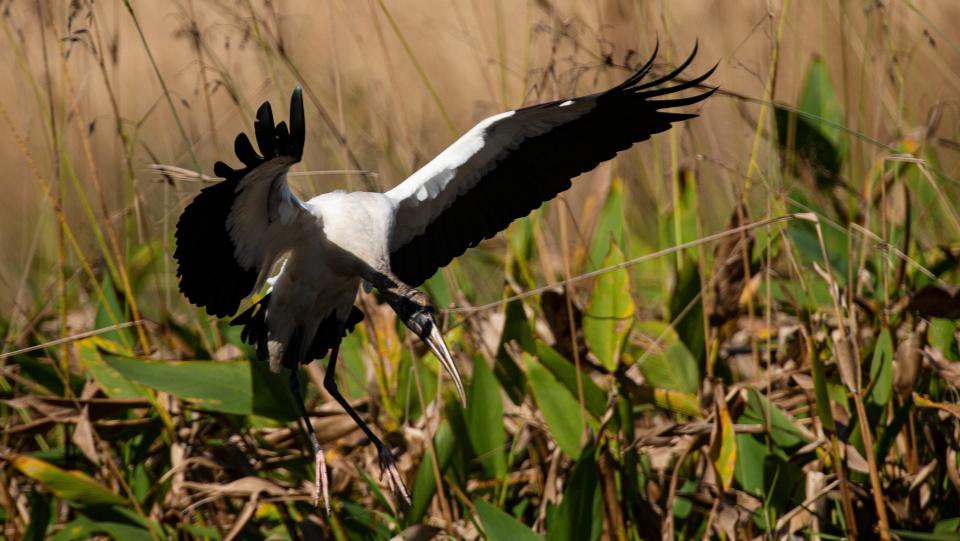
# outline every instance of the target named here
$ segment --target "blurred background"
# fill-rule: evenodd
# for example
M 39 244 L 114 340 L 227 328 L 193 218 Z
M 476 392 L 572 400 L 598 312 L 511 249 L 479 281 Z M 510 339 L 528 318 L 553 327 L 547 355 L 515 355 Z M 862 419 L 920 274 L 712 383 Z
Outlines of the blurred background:
M 0 160 L 0 290 L 2 455 L 0 500 L 7 538 L 362 538 L 617 539 L 874 535 L 920 531 L 958 539 L 957 349 L 960 165 L 960 3 L 934 0 L 518 1 L 173 0 L 167 1 L 1 1 Z M 693 109 L 700 116 L 624 153 L 574 182 L 575 187 L 434 276 L 425 287 L 443 310 L 448 336 L 470 381 L 470 406 L 461 410 L 438 375 L 436 360 L 416 346 L 372 295 L 358 299 L 368 319 L 345 343 L 342 386 L 397 451 L 415 503 L 403 510 L 379 482 L 375 455 L 344 414 L 313 384 L 307 400 L 331 465 L 334 513 L 328 517 L 311 506 L 313 470 L 283 381 L 257 363 L 235 329 L 190 306 L 177 290 L 172 234 L 181 209 L 211 178 L 215 160 L 237 164 L 231 148 L 236 133 L 252 133 L 254 111 L 266 99 L 284 119 L 291 90 L 302 84 L 306 101 L 307 149 L 290 183 L 301 198 L 336 189 L 383 190 L 395 186 L 485 116 L 529 104 L 599 91 L 619 83 L 660 44 L 654 71 L 664 74 L 699 47 L 687 76 L 718 66 L 709 82 L 721 91 Z M 648 254 L 627 267 L 530 295 L 523 293 Z M 794 219 L 731 233 L 736 226 L 797 212 L 815 213 L 820 223 Z M 307 374 L 319 383 L 323 367 L 314 362 Z M 674 248 L 727 230 L 721 238 Z

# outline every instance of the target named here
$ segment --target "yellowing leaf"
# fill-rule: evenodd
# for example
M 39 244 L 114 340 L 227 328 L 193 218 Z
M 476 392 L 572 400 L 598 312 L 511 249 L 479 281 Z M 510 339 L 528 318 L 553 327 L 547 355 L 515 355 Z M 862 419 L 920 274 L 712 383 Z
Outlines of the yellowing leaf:
M 24 474 L 32 478 L 45 486 L 59 498 L 75 503 L 86 505 L 100 505 L 125 504 L 126 500 L 115 492 L 105 487 L 81 471 L 67 471 L 47 462 L 33 457 L 21 455 L 16 457 L 13 461 L 13 465 Z
M 715 424 L 709 454 L 711 460 L 724 491 L 730 490 L 736 466 L 737 447 L 734 429 L 729 412 L 723 399 L 723 393 L 718 391 L 715 406 Z

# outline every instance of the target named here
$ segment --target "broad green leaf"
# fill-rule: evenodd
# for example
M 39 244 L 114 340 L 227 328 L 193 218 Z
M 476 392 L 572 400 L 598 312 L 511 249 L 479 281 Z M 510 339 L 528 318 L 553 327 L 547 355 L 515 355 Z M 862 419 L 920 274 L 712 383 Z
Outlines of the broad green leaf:
M 343 528 L 346 539 L 377 540 L 386 540 L 392 537 L 390 526 L 383 521 L 382 514 L 367 506 L 346 500 L 340 500 L 340 508 L 335 513 Z
M 539 340 L 535 343 L 539 362 L 546 367 L 558 381 L 562 383 L 574 397 L 578 397 L 576 369 L 574 363 L 566 359 L 552 348 Z M 597 421 L 602 417 L 606 407 L 607 396 L 587 374 L 583 371 L 581 378 L 586 409 Z
M 65 396 L 65 390 L 64 383 L 59 371 L 54 367 L 55 359 L 43 359 L 26 354 L 14 356 L 6 362 L 18 365 L 21 377 L 45 388 L 57 396 Z M 73 395 L 81 395 L 87 378 L 78 376 L 71 371 L 69 375 L 69 385 Z
M 760 498 L 764 493 L 764 461 L 768 453 L 768 449 L 758 437 L 752 434 L 736 434 L 737 448 L 735 478 L 740 487 L 746 492 L 755 497 Z
M 597 218 L 590 244 L 589 257 L 587 264 L 587 270 L 593 270 L 606 265 L 602 261 L 611 249 L 611 243 L 617 246 L 624 246 L 624 235 L 623 182 L 619 177 L 613 177 L 607 197 Z
M 957 329 L 956 323 L 951 320 L 940 318 L 935 318 L 930 321 L 930 325 L 927 333 L 929 343 L 943 352 L 946 358 L 954 361 L 959 360 L 954 345 L 954 334 Z
M 674 328 L 680 341 L 684 343 L 697 362 L 698 372 L 700 367 L 704 363 L 706 355 L 702 296 L 700 294 L 701 285 L 699 271 L 694 260 L 686 258 L 677 278 L 677 282 L 671 297 L 669 309 L 670 321 L 675 321 Z
M 425 452 L 416 474 L 412 488 L 412 503 L 410 508 L 404 516 L 405 524 L 412 524 L 419 523 L 425 515 L 436 492 L 437 487 L 432 456 L 430 452 Z M 440 466 L 436 469 L 442 473 L 445 470 L 454 450 L 454 436 L 449 422 L 443 421 L 438 428 L 434 440 L 434 446 Z
M 791 448 L 805 443 L 801 433 L 796 427 L 795 420 L 778 406 L 769 401 L 767 397 L 753 389 L 749 389 L 747 406 L 739 420 L 743 424 L 758 424 L 769 427 L 771 438 L 778 447 L 785 448 Z
M 96 329 L 104 328 L 129 321 L 128 313 L 121 305 L 109 273 L 107 273 L 101 285 L 103 293 L 103 299 L 98 304 L 94 325 Z M 122 346 L 122 354 L 127 355 L 132 354 L 134 341 L 130 328 L 114 330 L 98 335 L 102 339 L 113 342 Z
M 935 525 L 933 531 L 935 533 L 956 533 L 960 532 L 960 516 L 951 518 L 939 520 Z
M 364 360 L 364 345 L 366 341 L 366 332 L 362 322 L 354 331 L 348 334 L 341 342 L 339 363 L 337 371 L 343 394 L 349 399 L 358 399 L 367 397 L 367 379 L 366 366 Z
M 372 495 L 375 501 L 379 504 L 379 508 L 392 511 L 393 507 L 387 499 L 379 483 L 374 480 L 362 467 L 358 467 L 355 469 Z
M 93 377 L 107 396 L 113 398 L 136 398 L 145 397 L 149 395 L 146 389 L 132 382 L 104 361 L 100 351 L 116 351 L 116 345 L 99 336 L 95 336 L 75 342 L 75 346 L 78 359 L 87 372 Z
M 453 297 L 443 273 L 442 268 L 424 283 L 424 287 L 433 301 L 435 306 L 439 308 L 445 308 L 451 305 L 453 301 Z
M 819 187 L 831 186 L 836 183 L 846 152 L 846 142 L 843 134 L 837 126 L 845 123 L 843 109 L 837 97 L 825 63 L 819 58 L 815 58 L 809 67 L 805 77 L 804 86 L 796 111 L 775 107 L 775 117 L 778 134 L 778 142 L 782 149 L 788 152 L 788 164 L 795 168 L 800 159 L 810 166 Z
M 494 541 L 542 541 L 542 537 L 534 533 L 531 529 L 517 521 L 515 518 L 487 502 L 481 499 L 475 499 L 474 504 L 479 520 L 483 527 L 486 540 Z
M 531 353 L 535 352 L 535 344 L 533 332 L 520 299 L 508 303 L 505 310 L 505 318 L 501 341 L 498 351 L 494 371 L 501 385 L 515 404 L 521 404 L 526 392 L 526 377 L 521 369 L 506 350 L 507 345 L 512 341 L 516 341 L 521 350 Z M 513 290 L 508 288 L 505 295 L 513 294 Z
M 721 397 L 718 401 L 715 409 L 716 419 L 714 423 L 714 433 L 709 452 L 710 459 L 721 482 L 723 490 L 726 491 L 730 489 L 734 475 L 736 465 L 737 449 L 736 436 L 729 412 Z
M 807 346 L 811 368 L 811 373 L 813 380 L 815 391 L 815 399 L 816 413 L 825 431 L 829 434 L 836 434 L 836 426 L 833 416 L 831 406 L 831 398 L 828 383 L 825 375 L 823 362 L 813 347 L 808 338 L 807 341 Z
M 797 220 L 786 229 L 787 234 L 798 252 L 801 266 L 808 267 L 814 262 L 821 266 L 823 265 L 822 252 L 814 223 Z M 822 233 L 835 280 L 843 287 L 845 285 L 849 270 L 850 258 L 847 233 L 829 227 L 822 227 Z M 808 193 L 796 186 L 790 193 L 791 205 L 791 211 L 814 212 L 821 216 L 830 216 L 833 212 L 809 198 Z M 816 301 L 823 302 L 816 307 L 831 309 L 832 301 L 824 279 L 807 280 L 811 295 L 808 303 L 812 304 Z
M 95 529 L 95 525 L 83 516 L 64 525 L 56 535 L 48 538 L 48 541 L 86 541 L 94 537 Z
M 26 531 L 23 534 L 22 541 L 42 541 L 47 539 L 46 532 L 53 514 L 53 510 L 51 504 L 51 498 L 49 494 L 33 489 L 30 493 L 28 500 L 28 505 L 30 516 Z
M 614 371 L 619 363 L 621 349 L 633 323 L 635 308 L 631 294 L 629 273 L 624 267 L 604 274 L 597 278 L 591 294 L 591 298 L 583 317 L 583 327 L 585 340 L 593 353 L 608 370 Z M 615 244 L 610 246 L 610 250 L 603 262 L 604 268 L 623 262 L 623 254 Z
M 581 452 L 580 437 L 583 425 L 578 402 L 568 390 L 554 378 L 552 374 L 538 362 L 536 358 L 524 352 L 523 356 L 527 371 L 528 379 L 535 399 L 550 432 L 557 444 L 564 453 L 575 460 L 579 457 Z
M 21 472 L 47 487 L 53 494 L 59 498 L 73 503 L 85 505 L 121 505 L 126 503 L 126 499 L 101 484 L 84 473 L 76 470 L 67 471 L 47 462 L 30 456 L 20 455 L 13 460 L 13 465 Z
M 231 362 L 146 360 L 111 356 L 104 356 L 105 363 L 127 378 L 152 388 L 169 393 L 202 409 L 242 415 L 254 414 L 285 421 L 298 419 L 297 407 L 289 391 L 286 377 L 270 372 L 265 363 L 258 361 L 235 361 Z
M 507 471 L 505 450 L 506 438 L 503 422 L 504 414 L 502 399 L 499 386 L 491 368 L 483 358 L 476 357 L 473 364 L 474 371 L 469 390 L 466 415 L 470 441 L 475 454 L 489 477 L 500 478 L 506 475 Z
M 894 347 L 889 329 L 884 328 L 881 332 L 875 345 L 870 369 L 870 373 L 872 389 L 870 395 L 872 402 L 878 405 L 886 405 L 891 395 L 892 389 L 892 363 Z
M 695 394 L 700 386 L 700 376 L 697 362 L 681 341 L 675 341 L 662 350 L 648 354 L 639 366 L 648 384 L 656 388 L 679 391 L 690 394 Z
M 102 532 L 107 534 L 115 540 L 150 541 L 168 537 L 156 522 L 144 520 L 144 518 L 137 515 L 130 509 L 115 507 L 98 507 L 96 508 L 86 508 L 80 511 L 82 519 L 89 522 L 91 532 Z M 154 535 L 149 532 L 152 528 Z
M 535 246 L 535 235 L 538 212 L 535 211 L 528 216 L 516 220 L 508 227 L 507 234 L 509 248 L 505 271 L 510 278 L 523 289 L 532 288 L 535 284 L 535 280 L 529 268 L 529 263 L 532 259 Z
M 603 515 L 601 504 L 599 477 L 595 456 L 595 446 L 591 444 L 584 449 L 574 468 L 564 492 L 563 499 L 548 523 L 547 540 L 552 541 L 590 541 L 598 539 L 602 529 Z
M 418 392 L 416 378 L 418 374 L 423 392 L 424 401 L 428 404 L 437 396 L 437 371 L 439 363 L 432 353 L 424 356 L 418 361 L 413 361 L 409 350 L 401 350 L 401 360 L 397 372 L 397 383 L 394 395 L 397 404 L 404 413 L 404 418 L 410 420 L 417 420 L 422 413 L 423 409 Z M 365 389 L 360 396 L 366 396 Z

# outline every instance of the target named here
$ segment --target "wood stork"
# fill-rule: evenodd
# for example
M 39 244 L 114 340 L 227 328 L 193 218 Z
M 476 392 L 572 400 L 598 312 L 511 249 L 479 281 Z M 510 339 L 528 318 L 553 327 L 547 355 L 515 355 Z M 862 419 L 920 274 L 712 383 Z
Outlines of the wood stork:
M 699 86 L 714 70 L 684 82 L 676 79 L 696 55 L 696 50 L 672 72 L 644 83 L 656 56 L 656 49 L 644 66 L 620 84 L 604 92 L 521 108 L 491 116 L 478 124 L 405 181 L 385 193 L 333 191 L 302 202 L 288 188 L 286 172 L 301 159 L 305 138 L 304 111 L 300 87 L 291 96 L 289 129 L 283 121 L 275 125 L 270 103 L 261 105 L 254 125 L 260 156 L 243 132 L 235 138 L 235 153 L 244 166 L 236 170 L 219 161 L 213 171 L 224 180 L 203 189 L 180 215 L 175 234 L 180 291 L 194 304 L 221 318 L 236 313 L 242 300 L 269 285 L 269 292 L 232 321 L 243 326 L 242 336 L 276 372 L 282 366 L 290 369 L 289 381 L 317 459 L 318 479 L 327 501 L 326 478 L 320 450 L 304 406 L 297 375 L 299 366 L 330 354 L 323 387 L 342 406 L 376 447 L 381 468 L 395 494 L 409 502 L 409 495 L 394 464 L 393 455 L 339 392 L 335 376 L 339 342 L 364 316 L 353 303 L 363 282 L 376 288 L 410 330 L 430 347 L 452 378 L 461 400 L 465 401 L 462 379 L 439 329 L 430 298 L 415 288 L 453 259 L 570 187 L 573 178 L 635 144 L 697 115 L 669 110 L 703 101 L 713 90 L 679 98 L 673 94 Z M 273 265 L 284 256 L 280 273 L 268 280 Z

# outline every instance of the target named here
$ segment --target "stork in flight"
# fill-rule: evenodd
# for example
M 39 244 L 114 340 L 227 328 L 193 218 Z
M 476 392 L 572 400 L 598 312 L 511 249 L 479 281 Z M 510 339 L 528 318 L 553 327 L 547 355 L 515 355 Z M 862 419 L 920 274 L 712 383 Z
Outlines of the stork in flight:
M 676 79 L 696 55 L 696 50 L 672 72 L 645 83 L 657 51 L 642 67 L 618 86 L 600 93 L 535 105 L 494 115 L 482 121 L 402 183 L 385 193 L 333 191 L 302 202 L 288 188 L 287 171 L 302 158 L 305 135 L 303 100 L 299 86 L 291 97 L 289 128 L 283 121 L 275 125 L 270 103 L 264 103 L 256 114 L 255 133 L 260 155 L 243 132 L 235 138 L 235 153 L 244 166 L 236 170 L 219 161 L 213 171 L 224 180 L 203 189 L 180 215 L 176 231 L 179 290 L 196 305 L 221 318 L 235 314 L 243 300 L 269 283 L 269 291 L 232 322 L 243 327 L 242 336 L 275 371 L 285 367 L 317 460 L 317 494 L 322 489 L 329 510 L 325 465 L 301 396 L 298 375 L 299 366 L 330 355 L 323 385 L 376 447 L 382 471 L 395 494 L 409 502 L 409 496 L 389 450 L 339 392 L 335 375 L 340 341 L 364 316 L 354 304 L 361 283 L 376 288 L 410 330 L 429 346 L 453 380 L 461 401 L 466 401 L 461 378 L 436 321 L 434 308 L 428 296 L 415 288 L 465 250 L 494 235 L 571 186 L 571 180 L 631 146 L 696 115 L 670 109 L 696 104 L 709 96 L 713 90 L 677 98 L 676 93 L 699 86 L 714 70 L 689 80 Z M 280 273 L 267 280 L 275 263 L 285 256 Z

